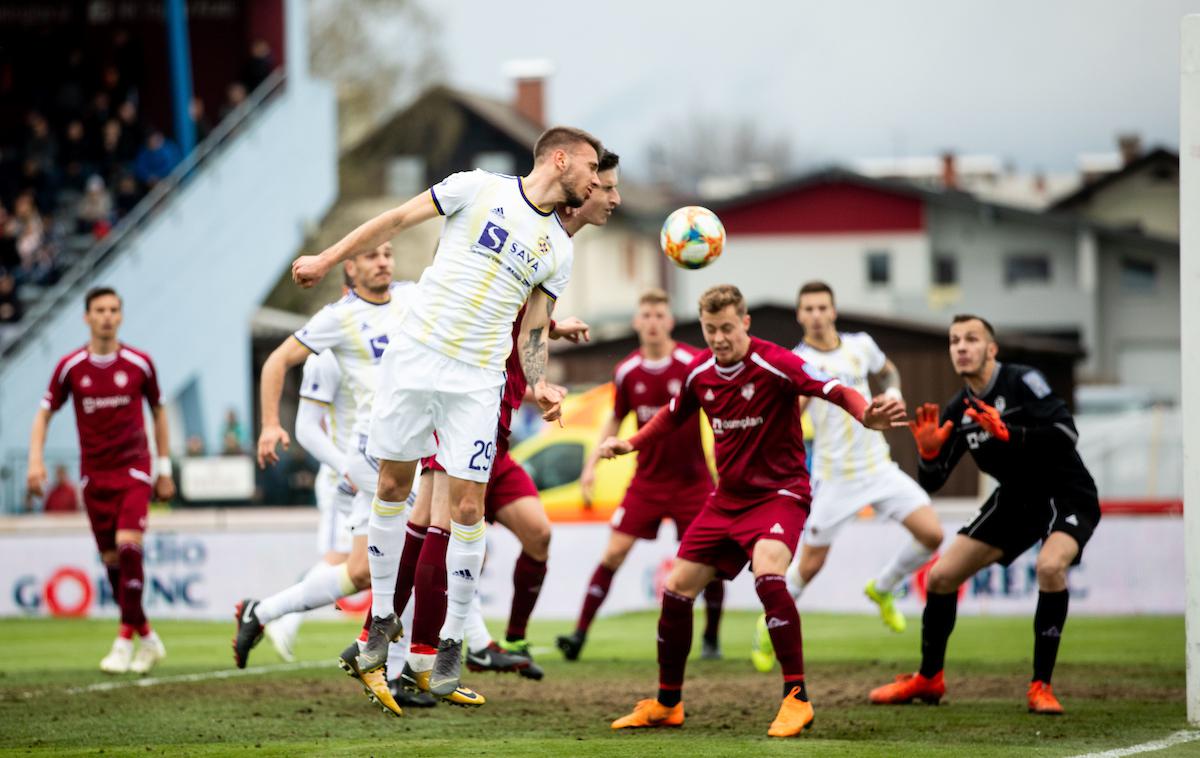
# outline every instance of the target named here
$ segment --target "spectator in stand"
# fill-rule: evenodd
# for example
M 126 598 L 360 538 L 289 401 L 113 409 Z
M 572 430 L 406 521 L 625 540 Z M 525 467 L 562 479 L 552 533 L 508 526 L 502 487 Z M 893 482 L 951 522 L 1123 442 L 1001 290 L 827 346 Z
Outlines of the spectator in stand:
M 61 188 L 80 192 L 84 192 L 87 176 L 87 166 L 90 156 L 90 150 L 86 142 L 84 125 L 82 120 L 76 118 L 69 121 L 64 132 L 59 152 L 59 158 L 62 169 Z
M 119 156 L 122 162 L 128 162 L 136 159 L 140 149 L 148 135 L 148 132 L 139 121 L 137 107 L 131 100 L 124 100 L 118 108 L 117 115 L 121 130 L 118 151 Z
M 153 186 L 169 175 L 182 160 L 182 155 L 178 146 L 172 141 L 166 138 L 160 130 L 151 128 L 144 147 L 137 156 L 134 166 L 134 173 L 137 179 L 148 188 Z
M 44 499 L 43 512 L 48 513 L 68 513 L 77 511 L 79 507 L 79 492 L 70 480 L 66 466 L 59 464 L 55 470 L 55 483 Z
M 34 258 L 44 242 L 45 231 L 42 219 L 35 205 L 33 192 L 26 191 L 17 196 L 12 217 L 8 220 L 8 232 L 16 239 L 16 248 L 22 267 L 31 266 Z
M 134 176 L 126 172 L 122 172 L 117 180 L 115 192 L 115 202 L 118 219 L 124 217 L 140 202 L 142 195 Z
M 244 84 L 240 82 L 232 82 L 227 86 L 226 101 L 219 113 L 219 120 L 222 121 L 231 113 L 244 103 L 247 97 L 247 90 Z
M 84 119 L 85 123 L 85 130 L 92 147 L 93 161 L 99 156 L 104 138 L 105 125 L 112 118 L 111 103 L 106 92 L 100 91 L 93 95 L 88 111 Z
M 51 176 L 47 174 L 41 163 L 33 158 L 26 158 L 22 165 L 19 187 L 22 193 L 30 193 L 35 206 L 39 211 L 46 212 L 53 210 L 55 198 L 55 186 Z
M 186 439 L 185 446 L 185 457 L 203 457 L 205 454 L 205 447 L 203 439 L 198 435 L 191 435 Z
M 105 185 L 103 178 L 98 175 L 93 175 L 87 179 L 86 190 L 78 205 L 76 233 L 91 234 L 97 239 L 102 238 L 111 227 L 113 211 L 113 200 Z
M 126 162 L 121 156 L 121 126 L 119 121 L 115 119 L 110 119 L 102 126 L 102 138 L 96 161 L 97 169 L 101 176 L 110 182 L 117 176 L 121 167 Z
M 9 224 L 10 218 L 6 208 L 0 203 L 0 273 L 13 271 L 20 266 L 20 257 L 16 248 L 16 237 Z
M 56 145 L 47 121 L 40 112 L 31 111 L 27 119 L 27 123 L 29 134 L 24 147 L 25 162 L 34 161 L 43 173 L 50 174 L 54 170 L 56 163 Z
M 241 80 L 247 92 L 252 92 L 268 77 L 275 67 L 270 46 L 264 39 L 258 38 L 252 44 L 250 50 L 250 56 L 243 67 Z
M 189 113 L 192 119 L 195 129 L 195 136 L 197 143 L 201 142 L 208 137 L 212 130 L 213 126 L 206 114 L 206 109 L 203 100 L 197 96 L 194 95 L 189 106 Z
M 17 283 L 14 276 L 6 270 L 0 269 L 0 324 L 7 324 L 14 323 L 20 320 L 22 312 L 17 290 Z

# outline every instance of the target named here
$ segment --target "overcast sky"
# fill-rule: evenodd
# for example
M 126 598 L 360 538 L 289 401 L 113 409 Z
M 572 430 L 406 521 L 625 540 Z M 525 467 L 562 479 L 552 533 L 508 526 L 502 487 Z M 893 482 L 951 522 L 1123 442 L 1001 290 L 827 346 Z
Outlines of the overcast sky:
M 552 4 L 529 1 L 422 0 L 440 19 L 450 83 L 505 98 L 512 90 L 501 69 L 512 58 L 546 57 L 557 66 L 547 95 L 550 120 L 590 128 L 626 158 L 622 165 L 634 173 L 654 138 L 690 115 L 724 114 L 731 121 L 749 117 L 761 123 L 764 133 L 788 135 L 797 164 L 827 163 L 862 157 L 935 154 L 943 150 L 1000 155 L 1024 169 L 1070 170 L 1079 153 L 1112 151 L 1117 131 L 1138 131 L 1146 144 L 1178 145 L 1179 17 L 1200 11 L 1200 0 L 886 0 L 693 2 L 653 0 L 613 0 Z

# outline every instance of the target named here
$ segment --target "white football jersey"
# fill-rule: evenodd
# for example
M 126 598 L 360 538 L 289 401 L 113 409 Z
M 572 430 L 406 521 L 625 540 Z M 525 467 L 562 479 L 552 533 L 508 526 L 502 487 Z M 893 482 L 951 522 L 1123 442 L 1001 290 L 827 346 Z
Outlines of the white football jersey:
M 341 369 L 336 358 L 331 350 L 326 350 L 318 354 L 309 356 L 304 363 L 299 397 L 322 404 L 325 408 L 325 420 L 326 432 L 339 451 L 347 452 L 355 442 L 351 441 L 356 409 L 354 398 L 349 389 L 341 380 Z M 330 477 L 336 482 L 340 477 L 339 473 L 323 462 L 318 473 L 318 477 Z
M 388 343 L 388 335 L 397 329 L 408 309 L 415 286 L 412 282 L 393 282 L 390 288 L 390 298 L 385 302 L 373 302 L 360 297 L 352 291 L 341 299 L 322 308 L 293 337 L 315 354 L 329 349 L 336 359 L 341 376 L 341 382 L 353 400 L 354 412 L 350 431 L 356 436 L 368 434 L 371 407 L 378 381 L 380 359 Z
M 424 270 L 403 328 L 415 340 L 451 358 L 500 373 L 512 348 L 512 327 L 518 313 L 536 286 L 556 300 L 569 282 L 573 252 L 572 242 L 553 208 L 544 210 L 532 204 L 524 194 L 521 178 L 477 170 L 453 174 L 430 189 L 435 205 L 447 218 L 432 265 Z
M 827 401 L 813 398 L 807 406 L 813 429 L 813 450 L 810 470 L 814 480 L 847 479 L 878 472 L 891 461 L 889 448 L 881 432 L 864 427 L 842 408 Z M 793 351 L 804 361 L 856 390 L 869 400 L 872 396 L 867 375 L 883 370 L 886 360 L 885 355 L 867 333 L 839 333 L 839 346 L 832 351 L 821 351 L 802 341 Z

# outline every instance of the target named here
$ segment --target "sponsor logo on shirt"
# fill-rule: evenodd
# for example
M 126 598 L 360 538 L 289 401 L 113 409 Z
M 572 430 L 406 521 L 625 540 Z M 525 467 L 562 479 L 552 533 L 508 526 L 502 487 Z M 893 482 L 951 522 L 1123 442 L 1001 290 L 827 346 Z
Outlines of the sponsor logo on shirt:
M 713 418 L 711 422 L 714 434 L 722 434 L 728 431 L 741 430 L 757 427 L 764 423 L 764 416 L 755 416 L 753 417 L 745 417 L 737 419 L 727 419 Z
M 98 410 L 117 408 L 130 405 L 132 401 L 131 397 L 127 395 L 117 395 L 119 396 L 95 397 L 86 397 L 82 399 L 82 406 L 85 414 L 91 414 Z
M 478 244 L 487 249 L 498 253 L 502 250 L 509 236 L 509 232 L 496 224 L 489 221 L 485 225 L 479 238 Z

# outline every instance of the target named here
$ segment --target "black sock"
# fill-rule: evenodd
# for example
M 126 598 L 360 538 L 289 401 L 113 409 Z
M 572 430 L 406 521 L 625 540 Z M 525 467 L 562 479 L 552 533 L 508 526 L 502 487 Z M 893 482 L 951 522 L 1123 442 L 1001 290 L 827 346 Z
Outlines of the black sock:
M 660 704 L 667 707 L 672 707 L 680 703 L 682 698 L 682 689 L 668 689 L 660 688 L 657 699 Z
M 794 696 L 801 701 L 808 701 L 808 698 L 805 681 L 801 680 L 798 681 L 785 681 L 783 684 L 783 697 L 785 698 L 789 696 L 794 688 L 799 688 L 799 692 Z
M 957 592 L 946 594 L 939 594 L 930 592 L 927 597 L 922 623 L 922 639 L 921 646 L 922 660 L 919 673 L 927 678 L 931 678 L 943 669 L 948 639 L 955 625 L 957 608 Z
M 1053 672 L 1063 629 L 1067 617 L 1069 600 L 1069 590 L 1063 590 L 1056 592 L 1040 592 L 1034 619 L 1034 628 L 1035 636 L 1032 681 L 1042 681 L 1049 685 Z

